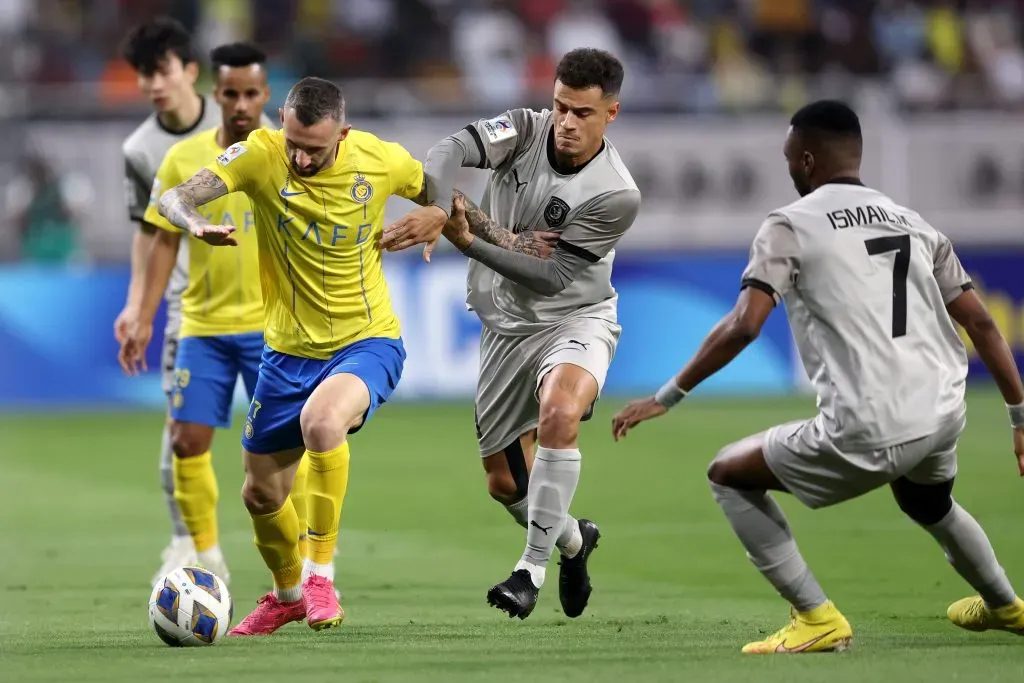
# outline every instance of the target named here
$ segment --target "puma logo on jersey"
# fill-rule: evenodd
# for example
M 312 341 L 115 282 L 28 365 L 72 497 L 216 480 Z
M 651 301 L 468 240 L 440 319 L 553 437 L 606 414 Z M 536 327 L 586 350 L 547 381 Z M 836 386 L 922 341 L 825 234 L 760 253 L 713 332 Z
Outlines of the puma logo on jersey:
M 529 181 L 520 181 L 518 174 L 517 169 L 512 169 L 512 173 L 515 184 L 515 193 L 519 193 L 520 189 L 526 187 Z

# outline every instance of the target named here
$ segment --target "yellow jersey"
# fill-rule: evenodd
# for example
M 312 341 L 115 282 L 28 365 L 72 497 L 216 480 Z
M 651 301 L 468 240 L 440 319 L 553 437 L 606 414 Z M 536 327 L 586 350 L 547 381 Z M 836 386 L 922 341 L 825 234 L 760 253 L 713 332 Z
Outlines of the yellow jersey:
M 372 134 L 353 130 L 340 145 L 335 163 L 309 178 L 294 174 L 287 156 L 283 131 L 259 130 L 252 132 L 246 142 L 230 146 L 208 168 L 225 182 L 229 191 L 245 192 L 251 200 L 256 217 L 261 279 L 266 312 L 265 341 L 273 350 L 302 358 L 329 359 L 341 348 L 370 337 L 399 338 L 400 330 L 384 276 L 379 245 L 386 200 L 391 194 L 412 198 L 420 193 L 423 181 L 422 165 L 399 144 L 380 140 Z
M 243 192 L 235 192 L 208 203 L 199 209 L 212 224 L 236 225 L 237 248 L 214 247 L 194 238 L 183 240 L 180 248 L 188 250 L 188 284 L 182 296 L 182 319 L 181 336 L 215 336 L 250 333 L 263 330 L 264 312 L 258 265 L 258 245 L 252 208 L 249 198 Z M 164 157 L 158 170 L 144 220 L 157 227 L 172 232 L 182 232 L 159 214 L 157 204 L 161 193 L 187 180 L 204 167 L 212 156 L 222 153 L 223 149 L 217 142 L 217 128 L 196 134 L 173 145 Z

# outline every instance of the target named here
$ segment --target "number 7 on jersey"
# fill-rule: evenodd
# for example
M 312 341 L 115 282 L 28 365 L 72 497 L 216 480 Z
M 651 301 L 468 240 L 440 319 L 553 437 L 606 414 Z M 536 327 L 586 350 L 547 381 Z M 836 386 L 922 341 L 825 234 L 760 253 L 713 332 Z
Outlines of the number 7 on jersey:
M 864 243 L 870 257 L 896 251 L 893 269 L 892 335 L 893 338 L 905 336 L 907 321 L 907 280 L 909 271 L 911 239 L 909 235 L 905 234 L 868 239 Z

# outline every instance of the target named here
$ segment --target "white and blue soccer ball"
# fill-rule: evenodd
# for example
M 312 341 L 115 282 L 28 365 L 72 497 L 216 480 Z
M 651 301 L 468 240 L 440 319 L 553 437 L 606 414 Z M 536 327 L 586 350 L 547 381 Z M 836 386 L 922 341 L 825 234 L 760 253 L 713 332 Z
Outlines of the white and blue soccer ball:
M 214 644 L 223 637 L 230 627 L 233 614 L 233 604 L 227 588 L 221 579 L 207 570 L 196 567 L 183 567 L 173 571 L 155 583 L 149 602 L 149 622 L 156 635 L 169 646 L 205 646 Z

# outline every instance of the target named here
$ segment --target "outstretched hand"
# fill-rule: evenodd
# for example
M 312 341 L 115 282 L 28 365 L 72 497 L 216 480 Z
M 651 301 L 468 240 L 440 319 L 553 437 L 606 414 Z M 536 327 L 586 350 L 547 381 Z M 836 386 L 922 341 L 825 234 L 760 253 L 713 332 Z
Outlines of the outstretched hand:
M 627 435 L 628 431 L 642 422 L 665 414 L 667 409 L 656 401 L 653 396 L 632 401 L 612 418 L 612 432 L 613 438 L 616 442 Z
M 237 246 L 238 241 L 230 235 L 237 229 L 233 226 L 227 225 L 205 225 L 190 229 L 190 233 L 197 238 L 213 246 Z
M 385 228 L 380 243 L 381 248 L 391 251 L 400 251 L 419 244 L 425 244 L 423 255 L 424 260 L 429 262 L 431 253 L 440 237 L 448 217 L 443 209 L 433 205 L 418 208 Z

